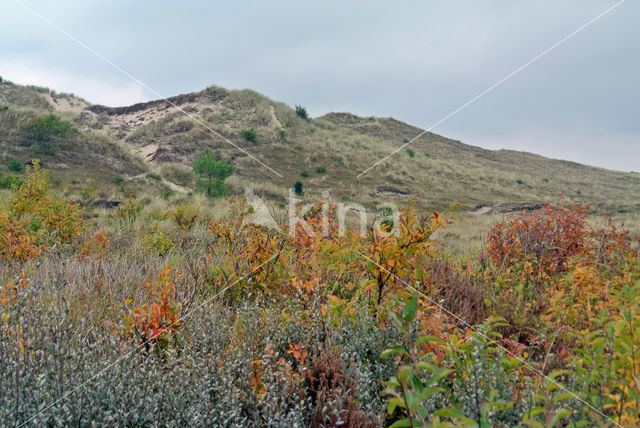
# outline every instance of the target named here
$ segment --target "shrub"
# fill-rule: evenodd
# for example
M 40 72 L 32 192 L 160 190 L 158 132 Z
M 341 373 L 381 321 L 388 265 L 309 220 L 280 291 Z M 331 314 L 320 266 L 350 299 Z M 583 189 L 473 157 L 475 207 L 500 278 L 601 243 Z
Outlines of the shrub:
M 427 290 L 426 291 L 445 308 L 452 313 L 454 313 L 471 325 L 479 323 L 486 319 L 487 313 L 485 306 L 485 301 L 484 290 L 481 284 L 471 275 L 462 272 L 452 263 L 442 260 L 436 260 L 429 266 L 428 273 L 428 277 L 425 281 Z
M 32 231 L 29 230 L 28 223 L 15 218 L 11 218 L 5 213 L 0 210 L 0 260 L 12 262 L 21 262 L 37 256 L 42 253 L 43 249 L 38 243 L 33 235 Z
M 15 187 L 19 187 L 23 182 L 23 178 L 18 174 L 14 172 L 8 174 L 4 174 L 0 172 L 0 188 L 4 188 L 7 189 Z
M 13 159 L 8 163 L 8 167 L 9 171 L 17 173 L 21 172 L 23 169 L 23 165 L 18 161 L 14 159 Z
M 248 141 L 251 142 L 255 142 L 256 140 L 257 134 L 255 130 L 251 129 L 243 129 L 241 132 L 242 136 Z
M 228 189 L 223 181 L 232 174 L 234 169 L 232 164 L 228 161 L 220 158 L 212 150 L 207 148 L 199 154 L 197 159 L 193 164 L 193 170 L 198 176 L 197 186 L 198 190 L 203 191 L 210 197 L 219 197 L 228 194 Z
M 32 226 L 37 223 L 44 233 L 48 234 L 43 238 L 51 245 L 64 242 L 70 242 L 73 237 L 79 235 L 83 225 L 81 217 L 82 211 L 78 206 L 62 198 L 52 195 L 49 188 L 49 176 L 48 172 L 39 168 L 39 162 L 35 161 L 34 166 L 27 171 L 27 177 L 23 184 L 14 189 L 10 205 L 10 212 L 17 217 L 21 216 L 30 217 Z
M 321 174 L 326 172 L 326 168 L 323 166 L 319 166 L 316 168 L 316 172 L 320 174 Z
M 415 156 L 415 151 L 410 148 L 407 149 L 407 154 L 408 154 L 410 158 L 414 158 Z
M 569 258 L 580 251 L 585 247 L 587 237 L 585 232 L 586 224 L 586 206 L 569 208 L 547 206 L 544 210 L 540 210 L 531 215 L 524 210 L 521 216 L 506 220 L 495 225 L 488 236 L 488 252 L 494 262 L 503 267 L 509 267 L 518 266 L 537 276 L 542 274 L 551 275 L 566 271 Z
M 70 122 L 61 119 L 53 113 L 46 116 L 35 118 L 22 128 L 22 133 L 24 136 L 26 145 L 33 146 L 36 153 L 50 155 L 54 155 L 57 151 L 59 144 L 67 139 L 75 133 Z
M 12 186 L 12 193 L 9 199 L 6 211 L 0 208 L 0 256 L 10 261 L 24 261 L 58 244 L 70 243 L 73 238 L 80 235 L 83 225 L 80 208 L 61 198 L 52 195 L 49 191 L 49 177 L 47 172 L 39 168 L 39 162 L 35 161 L 33 167 L 27 170 L 27 178 L 22 184 Z
M 402 364 L 398 367 L 397 375 L 392 377 L 385 383 L 387 387 L 385 391 L 389 397 L 388 414 L 392 419 L 399 419 L 391 426 L 414 426 L 427 427 L 432 423 L 438 425 L 442 422 L 441 417 L 453 417 L 467 422 L 471 422 L 460 412 L 453 409 L 441 409 L 438 400 L 438 394 L 444 391 L 437 386 L 442 380 L 454 372 L 454 370 L 442 368 L 433 363 L 436 359 L 433 352 L 434 344 L 441 343 L 440 339 L 423 331 L 419 331 L 417 338 L 414 332 L 414 324 L 419 307 L 417 298 L 413 298 L 405 306 L 402 312 L 392 314 L 391 318 L 399 331 L 404 335 L 403 343 L 386 348 L 381 355 L 382 359 L 395 355 Z
M 159 230 L 155 230 L 152 234 L 148 235 L 143 238 L 143 248 L 150 253 L 154 253 L 162 257 L 166 255 L 174 246 L 173 242 L 166 234 Z
M 126 224 L 130 224 L 134 222 L 139 216 L 143 208 L 141 204 L 135 201 L 134 197 L 129 197 L 125 202 L 117 207 L 114 214 L 114 218 Z
M 300 105 L 296 105 L 295 108 L 296 115 L 302 119 L 307 120 L 309 120 L 309 117 L 306 108 Z
M 395 291 L 405 288 L 407 284 L 412 284 L 423 278 L 429 261 L 427 255 L 435 252 L 431 235 L 446 224 L 447 219 L 435 211 L 431 217 L 420 215 L 416 212 L 416 203 L 414 202 L 401 212 L 398 224 L 380 224 L 380 228 L 371 227 L 367 237 L 365 253 L 369 262 L 367 268 L 370 278 L 365 289 L 376 297 L 376 305 L 380 305 L 385 297 Z
M 566 302 L 567 308 L 558 312 L 549 312 L 549 305 L 563 306 L 558 302 L 575 295 L 575 285 L 570 286 L 568 290 L 559 291 L 563 288 L 558 281 L 562 276 L 573 271 L 576 260 L 587 259 L 597 260 L 597 256 L 589 255 L 589 248 L 592 244 L 591 233 L 587 228 L 586 207 L 565 208 L 561 207 L 547 207 L 532 214 L 525 211 L 519 216 L 507 219 L 495 225 L 488 236 L 487 253 L 482 263 L 490 262 L 483 273 L 485 285 L 485 293 L 490 311 L 505 318 L 511 326 L 502 331 L 507 336 L 514 336 L 524 343 L 537 340 L 542 314 L 549 313 L 544 319 L 555 319 L 559 316 L 571 317 L 578 303 L 589 307 L 594 304 L 593 300 L 581 301 L 587 298 L 588 287 L 581 287 L 582 297 L 578 297 L 573 303 Z M 603 237 L 604 242 L 609 242 L 609 238 Z
M 187 203 L 182 203 L 169 213 L 170 215 L 176 223 L 181 230 L 186 231 L 190 231 L 197 221 L 200 215 L 199 211 L 195 205 Z
M 616 294 L 617 306 L 607 310 L 603 309 L 597 316 L 597 329 L 586 334 L 580 333 L 575 335 L 579 346 L 575 350 L 575 354 L 570 357 L 572 370 L 571 375 L 577 388 L 583 390 L 588 402 L 593 403 L 600 412 L 612 418 L 621 426 L 637 426 L 640 421 L 640 384 L 636 381 L 638 364 L 634 356 L 640 352 L 640 341 L 637 336 L 640 329 L 640 288 L 637 284 L 632 286 L 626 286 Z M 601 418 L 600 423 L 604 425 L 608 422 Z
M 332 426 L 363 427 L 361 428 L 378 426 L 379 422 L 366 413 L 361 411 L 356 399 L 357 385 L 356 380 L 352 375 L 352 369 L 346 370 L 346 364 L 338 351 L 333 351 L 323 348 L 310 366 L 303 373 L 307 386 L 307 393 L 311 400 L 311 404 L 314 409 L 311 426 L 318 427 Z M 301 352 L 294 349 L 292 352 Z
M 300 195 L 302 195 L 303 191 L 303 183 L 300 181 L 296 181 L 294 185 L 294 188 L 295 194 Z
M 175 272 L 170 263 L 166 268 L 158 273 L 158 279 L 144 283 L 152 302 L 131 308 L 128 305 L 132 303 L 132 299 L 126 299 L 124 307 L 119 310 L 122 315 L 121 321 L 116 326 L 120 335 L 129 340 L 136 346 L 148 351 L 154 348 L 160 351 L 164 351 L 177 345 L 179 338 L 178 334 L 182 327 L 182 303 L 178 302 L 175 287 L 176 276 L 180 276 L 181 272 Z
M 524 185 L 525 184 L 524 180 L 520 179 L 518 179 L 517 178 L 516 183 L 520 185 Z
M 306 170 L 302 170 L 300 174 L 303 177 L 309 177 L 309 172 Z
M 112 178 L 111 182 L 116 185 L 121 186 L 125 181 L 124 177 L 120 176 L 116 176 Z

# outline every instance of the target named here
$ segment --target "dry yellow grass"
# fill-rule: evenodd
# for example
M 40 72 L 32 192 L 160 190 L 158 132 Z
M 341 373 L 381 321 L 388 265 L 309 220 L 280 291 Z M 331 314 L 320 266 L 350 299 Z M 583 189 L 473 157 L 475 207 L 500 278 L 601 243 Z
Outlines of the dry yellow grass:
M 358 179 L 358 174 L 422 131 L 417 128 L 391 118 L 362 118 L 346 113 L 333 113 L 307 121 L 298 117 L 292 108 L 250 90 L 228 90 L 212 87 L 200 92 L 175 97 L 171 100 L 233 144 L 244 149 L 283 176 L 279 177 L 238 149 L 161 101 L 115 109 L 91 106 L 77 113 L 78 99 L 71 99 L 76 107 L 69 111 L 60 111 L 61 104 L 55 106 L 56 111 L 72 121 L 82 136 L 82 146 L 70 148 L 56 158 L 46 159 L 50 168 L 67 183 L 91 178 L 104 197 L 122 199 L 122 188 L 110 182 L 116 174 L 130 179 L 124 185 L 126 192 L 176 194 L 193 188 L 193 179 L 189 174 L 192 160 L 199 151 L 209 146 L 234 163 L 236 170 L 229 182 L 235 193 L 242 194 L 248 185 L 263 196 L 283 202 L 296 181 L 302 181 L 305 191 L 328 189 L 333 200 L 356 201 L 373 210 L 378 203 L 389 201 L 404 203 L 413 198 L 424 208 L 442 210 L 455 203 L 466 204 L 470 211 L 479 205 L 488 205 L 500 212 L 525 204 L 557 203 L 564 194 L 564 203 L 587 203 L 598 213 L 617 212 L 638 213 L 640 205 L 640 174 L 622 173 L 515 151 L 490 151 L 428 133 L 411 145 L 412 155 L 404 149 Z M 24 161 L 32 154 L 19 145 L 19 123 L 26 117 L 53 111 L 48 95 L 39 90 L 0 84 L 0 103 L 11 106 L 2 117 L 6 138 L 0 139 L 0 149 Z M 154 154 L 143 162 L 139 149 L 153 144 Z M 258 135 L 254 142 L 247 141 L 240 132 L 245 129 L 254 129 Z M 82 192 L 82 185 L 70 186 L 74 192 Z M 326 173 L 316 172 L 317 167 L 325 167 Z M 309 173 L 307 177 L 300 176 L 303 169 Z

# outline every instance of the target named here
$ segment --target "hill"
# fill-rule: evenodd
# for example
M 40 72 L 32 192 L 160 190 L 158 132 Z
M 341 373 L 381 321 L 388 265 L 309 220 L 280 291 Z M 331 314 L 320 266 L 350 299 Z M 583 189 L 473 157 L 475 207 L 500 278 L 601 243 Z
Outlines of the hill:
M 202 148 L 213 147 L 238 167 L 230 183 L 238 193 L 246 183 L 276 200 L 271 206 L 286 230 L 287 219 L 278 208 L 293 180 L 304 180 L 308 200 L 318 196 L 310 190 L 332 187 L 333 196 L 366 203 L 415 197 L 430 208 L 455 202 L 486 204 L 506 210 L 523 201 L 535 205 L 568 192 L 571 200 L 595 203 L 596 209 L 636 210 L 637 176 L 517 152 L 483 150 L 433 134 L 361 178 L 357 174 L 420 130 L 393 119 L 363 118 L 340 112 L 306 121 L 290 108 L 253 92 L 213 88 L 160 101 L 118 108 L 91 105 L 80 98 L 39 88 L 2 84 L 0 90 L 1 187 L 0 210 L 0 426 L 358 426 L 640 426 L 640 388 L 636 355 L 640 354 L 640 260 L 639 235 L 613 221 L 592 219 L 585 207 L 546 207 L 527 214 L 451 216 L 406 204 L 400 217 L 380 228 L 343 227 L 331 210 L 313 210 L 288 233 L 249 221 L 255 212 L 242 198 L 208 199 L 204 194 L 190 195 L 193 184 L 189 163 Z M 39 156 L 46 168 L 23 168 L 24 162 Z M 637 211 L 626 216 L 638 221 Z
M 231 90 L 215 87 L 162 100 L 115 108 L 93 105 L 78 97 L 32 86 L 22 86 L 3 81 L 0 85 L 0 146 L 5 163 L 14 158 L 25 162 L 37 156 L 56 174 L 69 192 L 100 193 L 105 198 L 122 198 L 122 188 L 153 189 L 169 194 L 189 192 L 194 186 L 189 166 L 198 152 L 209 146 L 234 163 L 237 172 L 228 180 L 235 192 L 242 193 L 244 186 L 252 186 L 257 193 L 283 201 L 287 190 L 298 180 L 302 181 L 308 198 L 313 198 L 313 189 L 329 189 L 332 198 L 360 202 L 370 207 L 383 200 L 406 200 L 414 197 L 424 206 L 440 209 L 454 203 L 466 204 L 472 209 L 483 205 L 504 210 L 523 205 L 557 202 L 563 194 L 570 203 L 587 203 L 598 211 L 636 211 L 640 205 L 640 176 L 509 150 L 492 151 L 469 145 L 432 133 L 428 133 L 360 178 L 358 174 L 422 131 L 418 128 L 392 118 L 361 117 L 348 113 L 332 113 L 308 120 L 297 117 L 295 109 L 250 90 Z M 25 129 L 36 120 L 51 114 L 71 124 L 74 132 L 47 144 L 56 146 L 50 151 L 44 150 L 26 134 Z M 255 130 L 255 139 L 249 142 L 241 132 L 250 129 Z M 256 159 L 276 171 L 280 176 L 259 163 Z

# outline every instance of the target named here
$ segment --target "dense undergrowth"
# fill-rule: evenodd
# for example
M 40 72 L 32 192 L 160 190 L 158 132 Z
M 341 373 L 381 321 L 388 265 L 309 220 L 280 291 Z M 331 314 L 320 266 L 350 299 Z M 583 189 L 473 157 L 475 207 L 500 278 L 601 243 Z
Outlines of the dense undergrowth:
M 486 249 L 474 260 L 460 261 L 443 256 L 431 235 L 450 221 L 443 214 L 422 215 L 410 204 L 398 219 L 371 225 L 363 236 L 358 230 L 342 232 L 336 225 L 335 208 L 317 205 L 291 235 L 246 222 L 253 212 L 244 201 L 231 199 L 225 218 L 214 218 L 205 207 L 188 200 L 161 210 L 144 207 L 132 198 L 99 222 L 73 202 L 56 197 L 48 187 L 47 174 L 36 165 L 0 208 L 0 421 L 4 425 L 65 425 L 366 426 L 474 426 L 633 426 L 639 424 L 640 302 L 637 240 L 610 222 L 598 227 L 591 226 L 584 207 L 554 207 L 507 218 L 490 232 Z

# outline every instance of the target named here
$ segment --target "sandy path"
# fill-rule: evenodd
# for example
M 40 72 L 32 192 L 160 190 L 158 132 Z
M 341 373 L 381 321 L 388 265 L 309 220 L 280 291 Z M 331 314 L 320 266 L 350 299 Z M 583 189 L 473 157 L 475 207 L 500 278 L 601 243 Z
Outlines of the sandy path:
M 154 161 L 153 160 L 157 151 L 159 147 L 157 144 L 150 144 L 145 146 L 144 146 L 136 150 L 136 152 L 143 156 L 143 159 L 148 162 Z
M 271 104 L 270 109 L 272 120 L 275 124 L 276 123 L 279 128 L 282 129 L 283 127 L 276 115 L 275 111 L 275 107 L 272 105 Z
M 472 215 L 477 216 L 485 214 L 491 211 L 493 208 L 489 206 L 482 206 L 469 213 Z

